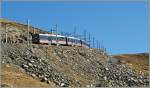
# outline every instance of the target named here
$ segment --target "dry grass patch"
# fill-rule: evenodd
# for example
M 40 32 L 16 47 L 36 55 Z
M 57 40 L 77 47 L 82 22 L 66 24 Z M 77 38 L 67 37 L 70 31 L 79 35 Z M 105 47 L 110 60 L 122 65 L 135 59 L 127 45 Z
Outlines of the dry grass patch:
M 34 78 L 27 74 L 22 70 L 17 68 L 10 65 L 2 65 L 2 74 L 1 72 L 2 78 L 2 85 L 4 85 L 4 84 L 9 86 L 20 87 L 54 87 L 54 84 L 53 83 L 47 84 L 43 82 L 39 82 L 41 81 L 37 78 Z

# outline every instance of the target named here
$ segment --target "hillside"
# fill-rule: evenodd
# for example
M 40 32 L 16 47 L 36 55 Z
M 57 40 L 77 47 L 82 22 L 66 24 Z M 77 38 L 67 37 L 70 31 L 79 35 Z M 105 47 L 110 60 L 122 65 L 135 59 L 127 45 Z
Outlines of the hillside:
M 93 50 L 89 50 L 85 48 L 81 49 L 76 47 L 61 47 L 51 46 L 53 47 L 45 46 L 41 46 L 37 45 L 29 46 L 32 48 L 30 48 L 26 45 L 19 44 L 15 45 L 7 45 L 5 44 L 2 49 L 5 51 L 1 54 L 3 54 L 5 58 L 3 59 L 3 63 L 8 63 L 18 65 L 27 71 L 31 72 L 31 73 L 41 77 L 41 80 L 45 78 L 41 76 L 49 75 L 48 76 L 52 75 L 52 79 L 49 80 L 55 79 L 53 80 L 57 85 L 61 85 L 61 81 L 66 81 L 68 85 L 68 81 L 68 80 L 71 80 L 74 82 L 69 84 L 73 84 L 78 85 L 78 82 L 75 81 L 78 80 L 78 81 L 82 82 L 80 83 L 85 85 L 93 82 L 97 80 L 94 80 L 98 78 L 94 77 L 96 78 L 92 80 L 93 76 L 95 73 L 93 69 L 96 67 L 97 67 L 96 61 L 105 59 L 104 57 L 97 52 Z M 47 71 L 47 70 L 51 72 L 49 74 Z M 44 71 L 47 73 L 40 73 Z M 90 61 L 90 60 L 94 61 L 93 63 L 91 62 Z M 31 65 L 31 67 L 28 67 L 28 65 Z M 65 77 L 66 74 L 67 78 Z M 52 69 L 53 73 L 51 71 Z M 71 78 L 69 79 L 68 78 L 68 77 Z M 84 53 L 86 52 L 87 54 Z M 58 79 L 57 77 L 58 75 Z
M 38 44 L 33 44 L 31 40 L 29 45 L 27 45 L 27 29 L 26 31 L 27 26 L 16 22 L 12 22 L 3 20 L 1 22 L 2 23 L 2 27 L 0 29 L 1 33 L 2 31 L 1 48 L 1 59 L 2 69 L 1 78 L 2 78 L 1 82 L 1 86 L 12 87 L 12 86 L 17 87 L 138 87 L 148 87 L 149 85 L 149 79 L 148 81 L 149 76 L 142 73 L 139 73 L 133 69 L 128 66 L 128 64 L 123 64 L 111 62 L 111 58 L 105 54 L 103 54 L 101 50 L 86 48 L 82 47 L 64 46 L 54 46 Z M 5 43 L 6 38 L 5 35 L 5 30 L 6 24 L 7 22 L 7 27 L 9 27 L 7 35 L 8 37 L 8 43 Z M 44 32 L 40 31 L 36 28 L 32 27 L 34 29 L 35 29 L 33 33 L 32 29 L 30 32 L 30 36 L 37 30 L 37 32 L 42 33 Z
M 112 57 L 122 61 L 125 61 L 128 66 L 132 69 L 133 69 L 138 72 L 141 73 L 141 72 L 145 74 L 146 75 L 150 74 L 148 73 L 149 71 L 149 54 L 147 53 L 139 53 L 135 54 L 125 54 L 119 55 L 115 55 Z
M 83 86 L 83 87 L 88 85 L 109 86 L 144 86 L 148 85 L 148 81 L 147 77 L 140 75 L 142 74 L 139 75 L 130 69 L 125 65 L 114 64 L 112 63 L 108 63 L 108 59 L 100 53 L 100 52 L 93 49 L 82 48 L 80 47 L 54 46 L 49 47 L 49 46 L 38 45 L 34 45 L 34 44 L 29 46 L 21 44 L 4 44 L 6 45 L 2 45 L 3 52 L 2 53 L 3 57 L 2 58 L 2 63 L 5 64 L 12 64 L 26 71 L 26 73 L 34 77 L 38 77 L 41 81 L 49 83 L 50 82 L 51 84 L 51 82 L 58 86 Z
M 2 71 L 1 76 L 2 74 L 2 80 L 1 78 L 2 82 L 1 80 L 2 84 L 2 87 L 13 87 L 11 86 L 18 87 L 55 87 L 53 83 L 49 83 L 51 85 L 46 84 L 48 83 L 40 82 L 40 81 L 41 80 L 36 77 L 31 77 L 30 75 L 26 74 L 26 72 L 24 70 L 17 67 L 13 65 L 7 64 L 1 64 Z

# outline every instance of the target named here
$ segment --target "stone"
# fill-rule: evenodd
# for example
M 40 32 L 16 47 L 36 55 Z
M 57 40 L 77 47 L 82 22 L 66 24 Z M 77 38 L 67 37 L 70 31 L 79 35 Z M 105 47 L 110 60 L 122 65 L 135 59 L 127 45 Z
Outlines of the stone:
M 108 71 L 110 69 L 106 68 L 104 68 Z
M 41 79 L 41 82 L 46 82 L 48 79 L 45 77 Z
M 90 85 L 86 85 L 86 87 L 90 87 Z
M 44 80 L 47 81 L 48 80 L 45 76 Z
M 23 64 L 22 66 L 25 68 L 28 68 L 28 65 Z
M 89 59 L 86 60 L 89 62 Z
M 42 81 L 48 83 L 52 82 L 61 87 L 72 86 L 78 85 L 79 86 L 91 87 L 90 83 L 86 85 L 87 84 L 82 84 L 81 80 L 77 79 L 73 80 L 69 78 L 70 76 L 75 77 L 73 76 L 85 77 L 82 79 L 87 79 L 92 81 L 93 85 L 95 86 L 96 82 L 98 87 L 127 87 L 132 86 L 130 87 L 139 86 L 148 86 L 149 81 L 147 76 L 146 78 L 143 74 L 139 75 L 126 66 L 126 64 L 108 63 L 108 61 L 104 59 L 104 58 L 108 59 L 106 57 L 100 54 L 100 53 L 93 49 L 92 50 L 88 50 L 84 48 L 78 47 L 74 48 L 66 46 L 64 47 L 59 47 L 59 46 L 51 48 L 51 50 L 48 50 L 50 54 L 49 56 L 50 60 L 45 56 L 45 49 L 46 49 L 45 45 L 40 45 L 39 49 L 33 48 L 35 49 L 31 50 L 29 49 L 32 48 L 32 44 L 30 48 L 26 45 L 21 44 L 20 47 L 18 44 L 17 46 L 13 45 L 14 46 L 9 45 L 5 48 L 8 55 L 4 54 L 2 54 L 6 57 L 1 60 L 6 62 L 4 63 L 6 63 L 10 60 L 5 58 L 11 57 L 15 59 L 12 59 L 11 63 L 23 68 L 23 69 L 33 77 L 37 76 Z M 63 62 L 63 67 L 57 67 L 60 65 L 58 64 L 62 62 Z M 72 73 L 67 75 L 64 71 Z M 21 59 L 16 60 L 17 57 Z M 60 62 L 59 62 L 60 59 L 62 61 Z M 28 53 L 24 52 L 28 51 Z M 60 68 L 62 69 L 57 69 Z M 111 80 L 112 82 L 109 81 Z
M 49 80 L 46 82 L 49 84 L 51 84 L 51 81 Z
M 7 63 L 6 67 L 10 67 L 9 63 L 8 65 Z
M 5 61 L 2 61 L 2 63 L 5 63 Z
M 61 83 L 60 86 L 63 87 L 65 86 L 65 83 Z
M 5 84 L 1 84 L 1 87 L 7 87 L 5 88 L 10 87 L 9 85 Z
M 30 63 L 28 63 L 29 66 L 34 66 Z
M 32 77 L 36 77 L 36 75 L 35 74 L 31 74 Z
M 29 62 L 34 63 L 34 61 L 32 60 Z
M 39 59 L 40 62 L 42 62 L 42 59 Z
M 104 76 L 104 80 L 107 80 L 107 78 L 108 77 Z
M 37 65 L 32 65 L 35 67 L 37 67 Z

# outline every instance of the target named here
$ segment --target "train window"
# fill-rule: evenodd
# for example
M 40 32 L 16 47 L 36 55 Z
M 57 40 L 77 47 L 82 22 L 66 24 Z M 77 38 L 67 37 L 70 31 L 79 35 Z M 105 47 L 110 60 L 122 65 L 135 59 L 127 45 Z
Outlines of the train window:
M 58 40 L 61 41 L 65 41 L 65 37 L 58 37 Z
M 77 43 L 78 40 L 76 38 L 74 42 Z
M 46 36 L 40 35 L 40 39 L 48 39 L 48 36 Z
M 77 40 L 77 43 L 81 43 L 81 41 L 79 40 Z
M 69 43 L 70 41 L 70 39 L 68 38 Z
M 83 45 L 86 45 L 85 41 L 84 43 L 83 41 Z
M 84 44 L 84 42 L 82 41 L 83 46 Z
M 39 37 L 39 35 L 35 34 L 32 36 L 32 39 L 38 39 Z
M 51 37 L 51 40 L 56 40 L 56 37 Z
M 66 41 L 66 39 L 67 38 L 63 37 L 63 41 Z
M 74 39 L 68 38 L 69 43 L 70 42 L 74 42 Z
M 72 39 L 68 38 L 69 42 L 71 42 L 71 40 Z
M 72 42 L 72 39 L 70 37 L 70 42 Z
M 61 37 L 57 37 L 57 40 L 60 41 L 61 41 Z
M 72 38 L 71 41 L 72 42 L 74 42 Z
M 72 39 L 72 42 L 76 41 L 74 40 L 76 39 Z
M 53 40 L 53 37 L 48 37 L 49 42 L 50 41 Z
M 78 43 L 78 40 L 76 40 L 75 43 Z
M 82 43 L 82 41 L 80 40 L 77 41 L 80 43 Z
M 71 40 L 72 39 L 68 38 L 68 41 L 71 42 Z

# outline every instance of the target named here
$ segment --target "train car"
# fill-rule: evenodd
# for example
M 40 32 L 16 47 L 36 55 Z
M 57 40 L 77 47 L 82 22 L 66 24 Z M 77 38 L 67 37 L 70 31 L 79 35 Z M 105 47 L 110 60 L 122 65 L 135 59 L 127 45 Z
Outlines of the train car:
M 55 36 L 57 35 L 52 35 L 48 37 L 49 41 L 51 41 L 51 44 L 53 44 L 66 45 L 67 43 L 67 38 L 65 36 L 59 35 Z
M 82 40 L 78 38 L 72 37 L 67 37 L 68 39 L 69 44 L 73 46 L 82 46 Z
M 74 46 L 89 47 L 89 46 L 85 41 L 78 38 L 73 37 L 69 37 L 60 35 L 50 34 L 35 34 L 33 35 L 32 36 L 32 42 L 34 43 L 41 44 L 45 44 L 49 45 L 47 44 L 57 45 L 55 44 L 62 45 Z
M 32 42 L 38 44 L 47 44 L 51 43 L 48 39 L 48 34 L 33 34 L 32 37 Z
M 48 44 L 46 45 L 51 44 L 57 44 L 66 45 L 66 37 L 65 36 L 57 35 L 57 36 L 54 34 L 33 34 L 32 37 L 32 41 L 33 43 L 42 44 Z

